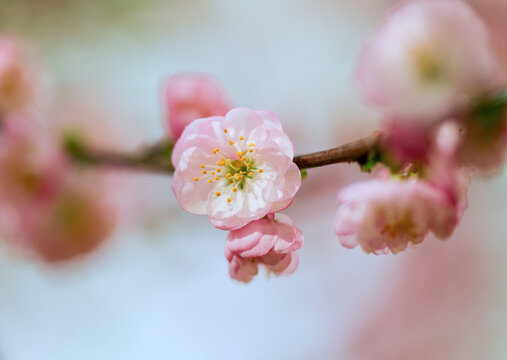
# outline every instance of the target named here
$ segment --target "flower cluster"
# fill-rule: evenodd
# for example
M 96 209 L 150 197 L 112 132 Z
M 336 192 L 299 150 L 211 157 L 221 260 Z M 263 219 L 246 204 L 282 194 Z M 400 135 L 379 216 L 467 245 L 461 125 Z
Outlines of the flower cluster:
M 0 38 L 0 195 L 1 233 L 10 243 L 31 253 L 48 262 L 53 262 L 71 259 L 95 249 L 109 234 L 114 224 L 114 212 L 105 200 L 97 182 L 89 181 L 94 179 L 84 178 L 69 161 L 60 147 L 56 146 L 45 128 L 29 114 L 31 85 L 26 74 L 26 68 L 16 42 L 11 38 Z
M 460 1 L 443 0 L 439 1 L 415 1 L 396 8 L 371 38 L 362 52 L 357 72 L 357 85 L 364 100 L 381 111 L 385 138 L 385 152 L 381 158 L 396 173 L 393 177 L 381 171 L 378 179 L 349 186 L 339 193 L 338 200 L 341 205 L 336 217 L 335 232 L 343 245 L 350 248 L 359 245 L 367 252 L 376 254 L 402 251 L 410 244 L 419 244 L 430 231 L 441 240 L 451 235 L 467 206 L 466 194 L 471 174 L 470 166 L 482 171 L 497 169 L 502 164 L 507 148 L 507 110 L 502 93 L 502 71 L 490 39 L 487 26 L 469 6 Z
M 303 235 L 290 218 L 280 212 L 292 204 L 302 180 L 300 168 L 329 164 L 328 159 L 318 157 L 323 153 L 336 153 L 336 149 L 294 158 L 294 147 L 277 117 L 271 112 L 231 107 L 228 98 L 213 78 L 199 74 L 180 74 L 165 79 L 162 91 L 166 126 L 175 143 L 167 141 L 162 147 L 150 148 L 146 156 L 124 157 L 110 152 L 102 158 L 68 141 L 67 154 L 54 144 L 44 128 L 29 115 L 33 88 L 21 51 L 13 38 L 0 36 L 0 232 L 13 243 L 34 253 L 47 262 L 67 260 L 95 249 L 112 231 L 114 214 L 97 182 L 69 162 L 69 154 L 84 162 L 146 167 L 174 171 L 172 189 L 181 207 L 192 214 L 207 215 L 211 224 L 218 229 L 230 231 L 224 248 L 231 278 L 246 283 L 258 274 L 260 265 L 268 274 L 285 275 L 294 272 L 299 262 L 295 252 L 303 246 Z M 442 240 L 450 237 L 467 207 L 467 191 L 473 171 L 490 173 L 502 168 L 507 152 L 507 95 L 503 70 L 491 41 L 488 27 L 468 5 L 458 0 L 423 1 L 418 0 L 396 7 L 366 44 L 360 56 L 356 77 L 358 89 L 363 99 L 379 111 L 383 130 L 382 141 L 341 160 L 357 160 L 367 172 L 376 166 L 376 179 L 350 185 L 338 193 L 339 207 L 333 229 L 344 248 L 360 246 L 367 254 L 397 253 L 422 242 L 430 233 Z
M 275 115 L 266 111 L 255 111 L 244 108 L 237 108 L 230 111 L 224 116 L 216 116 L 194 120 L 185 129 L 175 145 L 172 156 L 175 171 L 172 188 L 182 208 L 193 214 L 206 214 L 213 226 L 225 230 L 231 230 L 227 243 L 226 254 L 231 265 L 230 270 L 231 277 L 243 281 L 249 281 L 256 272 L 258 264 L 263 264 L 275 274 L 287 273 L 296 266 L 296 257 L 289 253 L 301 247 L 303 241 L 301 233 L 286 216 L 272 214 L 281 211 L 290 205 L 301 184 L 301 176 L 299 168 L 293 162 L 294 152 L 293 145 Z

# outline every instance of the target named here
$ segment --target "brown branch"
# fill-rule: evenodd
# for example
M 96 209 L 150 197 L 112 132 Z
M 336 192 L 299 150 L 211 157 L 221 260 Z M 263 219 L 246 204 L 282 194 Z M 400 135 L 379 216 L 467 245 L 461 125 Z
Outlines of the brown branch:
M 170 140 L 163 140 L 149 147 L 135 153 L 125 153 L 95 150 L 87 148 L 84 144 L 73 137 L 68 137 L 65 142 L 65 148 L 70 156 L 79 163 L 101 166 L 124 168 L 131 170 L 145 171 L 169 174 L 173 172 L 174 168 L 171 162 L 171 154 L 174 143 Z M 305 169 L 346 162 L 357 162 L 362 165 L 366 163 L 371 155 L 375 155 L 379 152 L 382 141 L 382 135 L 379 133 L 375 133 L 368 137 L 330 149 L 309 154 L 296 156 L 293 160 L 300 169 Z
M 353 142 L 347 143 L 331 149 L 316 152 L 309 154 L 296 156 L 293 160 L 300 169 L 304 169 L 317 167 L 339 163 L 359 162 L 361 164 L 365 163 L 370 155 L 379 151 L 382 141 L 382 137 L 381 133 L 375 133 L 370 136 Z

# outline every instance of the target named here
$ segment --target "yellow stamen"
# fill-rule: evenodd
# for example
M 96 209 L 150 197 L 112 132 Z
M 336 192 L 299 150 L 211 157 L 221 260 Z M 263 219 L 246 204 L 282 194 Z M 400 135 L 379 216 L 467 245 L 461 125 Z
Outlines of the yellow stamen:
M 219 148 L 216 148 L 212 151 L 214 155 L 215 154 L 219 151 Z
M 220 160 L 215 163 L 219 166 L 224 166 L 225 165 L 225 161 L 224 160 Z
M 246 165 L 247 167 L 251 167 L 249 166 L 252 164 L 248 163 Z
M 200 168 L 204 168 L 205 166 L 206 165 L 202 164 L 201 163 Z
M 231 198 L 227 198 L 227 202 L 230 203 L 232 201 Z
M 261 173 L 263 172 L 263 169 L 259 169 L 258 172 Z
M 250 147 L 254 147 L 256 145 L 254 143 L 250 143 L 249 145 Z
M 231 184 L 235 182 L 231 179 L 232 180 L 229 180 L 230 185 Z
M 213 182 L 212 179 L 209 179 L 208 182 L 211 183 Z
M 226 179 L 229 179 L 232 175 L 229 173 L 228 172 L 225 176 Z
M 252 149 L 247 150 L 251 153 L 252 151 L 253 153 L 253 149 Z
M 249 177 L 252 177 L 253 175 L 252 171 L 251 173 L 250 171 L 248 174 Z
M 228 133 L 228 130 L 226 129 L 222 130 L 225 132 L 223 133 Z
M 245 137 L 241 136 L 240 135 L 239 140 L 244 140 L 244 138 Z
M 235 187 L 231 190 L 234 192 L 238 191 L 237 190 L 237 188 Z
M 235 143 L 231 140 L 229 140 L 229 143 L 232 147 L 234 144 Z
M 215 181 L 219 181 L 220 178 L 219 177 L 215 177 Z
M 208 172 L 206 170 L 202 170 L 202 174 L 206 174 Z
M 221 194 L 222 193 L 217 191 L 216 193 L 215 193 L 218 198 Z
M 245 157 L 241 157 L 239 160 L 241 161 L 245 161 L 247 159 Z
M 240 151 L 238 151 L 237 154 L 238 157 L 241 157 L 242 156 L 242 152 Z
M 198 177 L 194 177 L 194 181 L 198 181 L 200 179 Z
M 216 172 L 219 172 L 217 173 L 221 172 L 221 168 L 217 168 Z

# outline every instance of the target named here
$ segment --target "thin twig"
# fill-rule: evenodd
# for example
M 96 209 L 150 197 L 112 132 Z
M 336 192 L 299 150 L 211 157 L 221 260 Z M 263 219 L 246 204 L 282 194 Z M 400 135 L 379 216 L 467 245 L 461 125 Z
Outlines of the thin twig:
M 98 166 L 103 166 L 169 174 L 173 172 L 174 168 L 171 162 L 170 153 L 174 144 L 169 140 L 163 140 L 138 152 L 132 153 L 125 153 L 95 150 L 87 148 L 85 145 L 72 139 L 72 141 L 67 141 L 65 147 L 70 156 L 75 160 L 81 163 Z M 346 162 L 359 162 L 361 165 L 365 163 L 370 155 L 379 151 L 382 141 L 382 137 L 380 133 L 374 133 L 371 136 L 330 149 L 303 155 L 296 156 L 293 160 L 300 169 L 305 169 Z

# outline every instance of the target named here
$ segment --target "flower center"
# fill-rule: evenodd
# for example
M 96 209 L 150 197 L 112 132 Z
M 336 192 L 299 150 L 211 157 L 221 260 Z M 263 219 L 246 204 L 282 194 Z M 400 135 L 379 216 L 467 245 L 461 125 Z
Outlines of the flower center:
M 213 165 L 204 164 L 200 164 L 198 171 L 200 171 L 200 176 L 194 177 L 194 181 L 206 181 L 210 184 L 218 185 L 235 193 L 239 190 L 244 190 L 248 182 L 253 179 L 259 174 L 263 173 L 263 169 L 256 167 L 255 160 L 255 155 L 256 151 L 254 142 L 247 142 L 243 136 L 239 136 L 238 140 L 234 141 L 229 136 L 228 144 L 236 152 L 235 156 L 230 156 L 230 151 L 222 151 L 224 149 L 216 148 L 211 151 L 216 157 L 217 161 Z M 218 198 L 222 195 L 221 191 L 216 191 L 215 194 Z M 232 200 L 229 196 L 226 200 L 230 204 Z M 228 135 L 228 129 L 223 129 L 224 133 Z
M 411 239 L 417 238 L 420 234 L 417 233 L 415 224 L 413 219 L 410 214 L 406 214 L 398 219 L 392 222 L 385 224 L 381 231 L 382 236 L 388 234 L 391 238 L 395 238 L 404 235 Z

